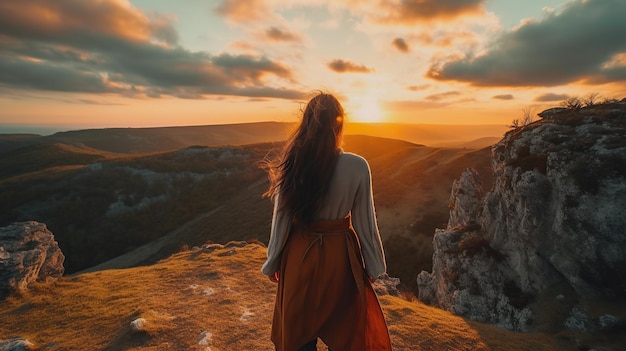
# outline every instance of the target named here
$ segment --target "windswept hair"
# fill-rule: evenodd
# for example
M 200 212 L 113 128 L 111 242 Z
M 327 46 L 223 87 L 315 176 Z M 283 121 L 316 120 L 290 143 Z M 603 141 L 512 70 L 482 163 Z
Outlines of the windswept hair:
M 303 111 L 301 123 L 289 139 L 279 156 L 274 160 L 267 161 L 264 167 L 268 170 L 270 184 L 265 196 L 273 196 L 280 195 L 280 206 L 279 210 L 286 211 L 298 225 L 308 227 L 313 222 L 325 196 L 336 165 L 342 141 L 344 113 L 343 107 L 332 94 L 320 93 L 310 100 Z

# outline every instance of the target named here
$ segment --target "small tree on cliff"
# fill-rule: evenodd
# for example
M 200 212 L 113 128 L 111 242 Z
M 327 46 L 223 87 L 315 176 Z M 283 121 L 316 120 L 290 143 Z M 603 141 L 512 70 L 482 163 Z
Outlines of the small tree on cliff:
M 522 114 L 520 118 L 513 119 L 513 120 L 509 126 L 510 128 L 515 129 L 528 125 L 534 121 L 534 119 L 532 115 L 532 110 L 530 107 L 526 107 L 522 109 Z

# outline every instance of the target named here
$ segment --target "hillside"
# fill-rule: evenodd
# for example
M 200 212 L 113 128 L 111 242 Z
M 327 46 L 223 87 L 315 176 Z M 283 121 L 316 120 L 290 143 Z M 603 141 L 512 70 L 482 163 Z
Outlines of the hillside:
M 19 148 L 6 153 L 0 156 L 0 179 L 13 176 L 55 167 L 75 165 L 87 165 L 103 159 L 114 157 L 112 153 L 95 149 L 82 145 L 77 146 L 60 143 L 38 143 Z
M 346 126 L 346 134 L 360 134 L 381 137 L 397 139 L 419 144 L 435 147 L 453 147 L 482 148 L 491 145 L 501 138 L 508 129 L 506 125 L 450 125 L 422 124 L 366 123 L 348 123 Z
M 148 128 L 117 128 L 84 130 L 61 132 L 43 138 L 47 140 L 72 144 L 78 143 L 84 144 L 97 149 L 123 153 L 140 153 L 176 150 L 192 146 L 212 146 L 229 145 L 233 146 L 285 140 L 293 128 L 293 124 L 289 123 L 267 122 L 254 123 L 215 125 Z
M 232 243 L 228 245 L 210 245 L 203 248 L 180 252 L 154 265 L 120 270 L 108 270 L 63 278 L 52 285 L 37 284 L 26 294 L 0 302 L 0 341 L 16 337 L 24 338 L 35 344 L 36 350 L 212 350 L 273 350 L 269 337 L 275 285 L 258 272 L 265 258 L 266 248 L 255 244 Z M 393 348 L 397 351 L 432 351 L 447 350 L 464 351 L 544 351 L 574 350 L 570 342 L 558 335 L 514 333 L 488 325 L 466 320 L 441 310 L 393 296 L 381 296 L 380 300 L 389 327 Z M 139 318 L 144 318 L 145 324 L 140 331 L 132 331 L 130 323 Z M 320 344 L 318 350 L 327 349 Z
M 0 225 L 26 220 L 35 220 L 46 223 L 55 234 L 66 257 L 66 272 L 73 273 L 116 259 L 101 267 L 122 268 L 151 263 L 168 256 L 184 246 L 199 245 L 207 241 L 222 243 L 234 240 L 257 239 L 267 243 L 271 216 L 271 202 L 260 197 L 267 185 L 265 173 L 256 165 L 271 151 L 280 147 L 279 142 L 238 146 L 206 147 L 197 146 L 173 151 L 144 154 L 118 154 L 65 144 L 38 144 L 23 147 L 0 156 L 0 161 L 12 175 L 0 179 Z M 490 184 L 490 149 L 434 148 L 398 140 L 359 135 L 347 135 L 343 149 L 361 154 L 368 159 L 372 168 L 374 191 L 379 221 L 391 272 L 402 280 L 408 289 L 416 288 L 415 278 L 420 271 L 431 269 L 432 239 L 433 229 L 444 227 L 447 220 L 449 189 L 452 182 L 466 168 L 471 166 L 484 173 L 484 183 Z M 114 259 L 120 255 L 128 258 Z

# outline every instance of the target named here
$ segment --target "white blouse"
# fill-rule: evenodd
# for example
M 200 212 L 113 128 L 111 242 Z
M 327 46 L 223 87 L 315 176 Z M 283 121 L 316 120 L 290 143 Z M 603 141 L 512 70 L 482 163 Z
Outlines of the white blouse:
M 371 277 L 376 278 L 386 271 L 385 257 L 376 218 L 372 192 L 370 169 L 366 160 L 357 154 L 341 152 L 338 159 L 335 171 L 331 180 L 328 193 L 317 217 L 318 220 L 335 220 L 344 218 L 350 213 L 353 226 L 359 240 L 367 274 Z M 280 197 L 276 195 L 266 262 L 262 265 L 262 274 L 269 276 L 280 269 L 280 257 L 288 237 L 291 226 L 291 218 L 282 211 L 278 211 L 280 201 Z

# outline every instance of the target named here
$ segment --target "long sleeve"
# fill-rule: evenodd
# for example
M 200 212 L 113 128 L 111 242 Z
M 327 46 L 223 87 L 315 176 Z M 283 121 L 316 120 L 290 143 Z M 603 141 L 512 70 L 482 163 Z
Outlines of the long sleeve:
M 372 189 L 370 169 L 366 161 L 363 159 L 364 165 L 364 169 L 360 174 L 358 187 L 351 212 L 353 226 L 359 239 L 365 263 L 365 268 L 369 276 L 376 278 L 386 271 L 385 257 L 377 223 Z
M 286 243 L 290 229 L 291 223 L 290 217 L 283 212 L 285 211 L 279 211 L 280 201 L 280 195 L 276 195 L 274 202 L 274 207 L 271 228 L 269 243 L 268 244 L 267 259 L 262 267 L 262 274 L 269 276 L 280 269 L 280 259 L 282 251 Z

